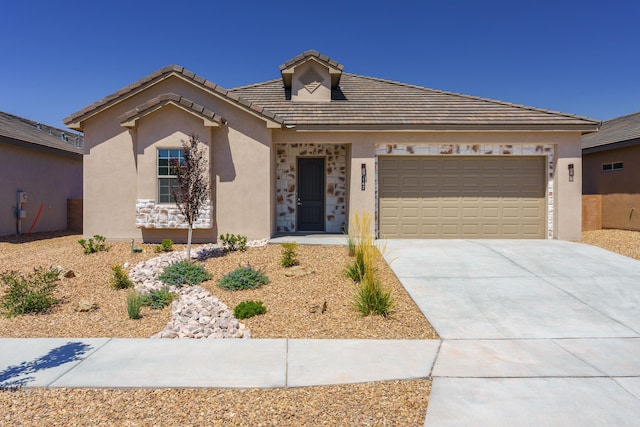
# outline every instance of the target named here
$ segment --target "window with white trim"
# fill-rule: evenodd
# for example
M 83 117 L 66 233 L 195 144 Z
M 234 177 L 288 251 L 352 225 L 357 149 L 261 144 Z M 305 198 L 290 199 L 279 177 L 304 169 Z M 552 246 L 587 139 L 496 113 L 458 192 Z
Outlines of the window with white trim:
M 623 170 L 623 162 L 613 162 L 611 163 L 603 163 L 602 166 L 602 170 L 603 172 L 614 171 L 618 171 Z
M 177 161 L 183 164 L 184 160 L 184 153 L 182 149 L 158 149 L 158 165 L 157 169 L 158 187 L 158 203 L 175 203 L 175 200 L 171 193 L 172 193 L 171 189 L 177 187 L 177 177 L 174 172 L 172 165 L 173 162 Z

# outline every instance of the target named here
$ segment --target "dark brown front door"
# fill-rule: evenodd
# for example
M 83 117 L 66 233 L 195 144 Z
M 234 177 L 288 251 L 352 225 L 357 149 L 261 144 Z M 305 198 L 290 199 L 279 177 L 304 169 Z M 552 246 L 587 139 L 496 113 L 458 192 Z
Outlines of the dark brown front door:
M 324 158 L 298 158 L 297 168 L 298 184 L 297 231 L 324 231 L 324 215 L 325 189 Z

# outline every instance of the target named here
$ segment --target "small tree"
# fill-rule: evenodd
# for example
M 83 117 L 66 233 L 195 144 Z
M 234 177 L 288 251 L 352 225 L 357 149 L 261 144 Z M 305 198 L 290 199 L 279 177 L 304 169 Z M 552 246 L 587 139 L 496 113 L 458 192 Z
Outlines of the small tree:
M 205 150 L 199 147 L 199 140 L 197 135 L 191 134 L 188 142 L 182 141 L 183 149 L 184 153 L 183 158 L 183 162 L 176 160 L 171 161 L 173 173 L 177 178 L 177 185 L 171 188 L 171 193 L 180 211 L 184 216 L 188 224 L 187 259 L 191 260 L 191 245 L 193 225 L 199 217 L 201 209 L 209 198 L 209 183 L 207 161 L 205 157 Z

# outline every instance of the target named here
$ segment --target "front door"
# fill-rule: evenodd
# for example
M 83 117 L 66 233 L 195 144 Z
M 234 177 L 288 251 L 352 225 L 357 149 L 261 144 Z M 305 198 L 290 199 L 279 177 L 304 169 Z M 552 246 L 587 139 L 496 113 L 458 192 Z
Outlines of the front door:
M 324 231 L 325 173 L 325 158 L 304 158 L 298 158 L 297 167 L 298 184 L 297 231 Z

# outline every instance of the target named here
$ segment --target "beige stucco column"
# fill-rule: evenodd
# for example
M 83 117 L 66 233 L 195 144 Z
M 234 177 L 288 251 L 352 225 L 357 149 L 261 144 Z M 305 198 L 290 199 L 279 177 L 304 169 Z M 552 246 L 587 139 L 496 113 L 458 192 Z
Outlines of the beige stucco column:
M 554 231 L 554 237 L 563 240 L 577 241 L 581 240 L 582 219 L 582 174 L 581 141 L 580 134 L 567 135 L 566 140 L 556 146 L 557 154 L 557 160 L 554 184 L 555 200 Z M 573 165 L 573 178 L 570 179 L 569 165 Z
M 375 233 L 376 192 L 375 194 L 376 178 L 376 164 L 375 147 L 374 143 L 360 142 L 362 143 L 352 144 L 351 149 L 349 198 L 348 212 L 351 220 L 356 213 L 361 214 L 368 211 L 372 216 L 372 233 Z M 366 176 L 365 189 L 363 190 L 361 185 L 362 165 L 365 165 L 366 171 Z

